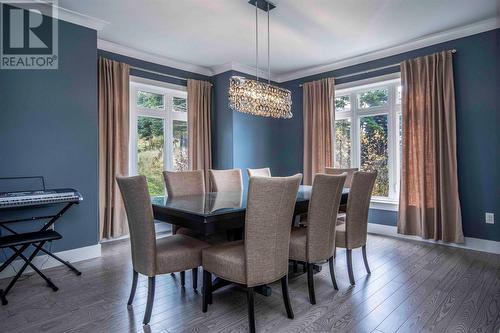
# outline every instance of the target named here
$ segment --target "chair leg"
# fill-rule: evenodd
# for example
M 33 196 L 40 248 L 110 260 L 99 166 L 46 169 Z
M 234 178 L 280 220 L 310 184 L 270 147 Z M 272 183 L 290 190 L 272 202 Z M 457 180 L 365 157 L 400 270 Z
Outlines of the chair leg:
M 288 318 L 292 319 L 294 318 L 294 314 L 291 306 L 288 288 L 288 277 L 286 274 L 285 276 L 281 278 L 281 283 L 283 298 Z
M 352 250 L 350 249 L 346 249 L 346 254 L 348 269 L 349 278 L 350 282 L 351 285 L 355 285 L 355 282 L 353 274 L 352 259 Z
M 185 271 L 181 271 L 180 273 L 181 281 L 181 287 L 185 287 Z
M 249 287 L 248 289 L 247 287 L 247 293 L 248 311 L 249 329 L 250 333 L 255 333 L 256 330 L 255 325 L 254 303 L 254 289 L 253 287 Z
M 314 264 L 310 263 L 308 263 L 307 266 L 307 280 L 308 284 L 309 294 L 310 303 L 314 305 L 315 303 L 316 305 L 314 286 L 314 282 L 313 278 L 314 270 L 313 268 Z
M 371 272 L 368 264 L 366 250 L 366 245 L 364 245 L 363 247 L 362 245 L 362 250 L 364 263 L 367 273 L 367 274 L 371 274 Z
M 338 290 L 338 286 L 336 280 L 334 270 L 334 260 L 333 256 L 329 258 L 329 262 L 330 274 L 333 286 L 335 290 Z
M 211 273 L 205 270 L 203 270 L 203 284 L 202 305 L 202 312 L 207 312 L 208 306 L 211 302 Z
M 137 273 L 134 269 L 133 274 L 133 278 L 131 290 L 130 295 L 128 300 L 127 305 L 132 305 L 132 304 L 136 291 L 138 279 L 138 271 Z
M 145 325 L 149 324 L 149 323 L 151 316 L 154 299 L 155 289 L 155 277 L 148 277 L 148 295 L 147 300 L 146 311 L 144 316 L 143 323 Z
M 193 288 L 196 292 L 197 288 L 198 273 L 198 269 L 197 267 L 192 269 L 192 282 Z

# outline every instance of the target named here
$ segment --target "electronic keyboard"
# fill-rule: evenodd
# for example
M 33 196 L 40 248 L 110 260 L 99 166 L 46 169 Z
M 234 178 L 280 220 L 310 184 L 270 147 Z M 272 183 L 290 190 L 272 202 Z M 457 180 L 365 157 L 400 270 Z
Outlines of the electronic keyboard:
M 0 209 L 6 208 L 34 206 L 61 203 L 78 203 L 84 199 L 79 192 L 73 189 L 54 189 L 52 190 L 24 191 L 20 192 L 0 192 Z

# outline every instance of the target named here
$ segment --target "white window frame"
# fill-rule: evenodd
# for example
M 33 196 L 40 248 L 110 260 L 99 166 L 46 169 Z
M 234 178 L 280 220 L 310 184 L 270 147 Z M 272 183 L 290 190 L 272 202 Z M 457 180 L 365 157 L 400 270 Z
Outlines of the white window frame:
M 400 73 L 397 73 L 336 86 L 335 97 L 349 96 L 350 106 L 350 111 L 335 112 L 335 120 L 350 119 L 351 121 L 350 137 L 351 141 L 351 167 L 360 167 L 360 119 L 365 116 L 371 116 L 387 114 L 388 118 L 388 162 L 389 184 L 389 197 L 372 196 L 370 208 L 396 211 L 398 210 L 399 192 L 400 159 L 399 148 L 399 116 L 401 113 L 401 104 L 397 104 L 397 89 L 400 84 Z M 388 101 L 386 105 L 367 109 L 359 108 L 358 104 L 357 95 L 365 91 L 377 88 L 388 88 Z M 332 143 L 335 152 L 335 123 L 332 121 L 332 128 L 333 138 Z M 335 162 L 335 156 L 333 156 L 333 165 Z M 335 101 L 332 109 L 335 109 Z
M 173 97 L 187 98 L 187 92 L 186 87 L 170 84 L 158 81 L 131 76 L 130 83 L 129 97 L 130 101 L 130 125 L 129 148 L 129 175 L 138 175 L 137 127 L 138 117 L 143 116 L 162 119 L 164 123 L 164 170 L 173 170 L 173 120 L 187 121 L 187 112 L 179 112 L 173 111 Z M 163 95 L 164 101 L 164 109 L 155 109 L 139 107 L 137 104 L 137 95 L 139 91 L 144 91 Z

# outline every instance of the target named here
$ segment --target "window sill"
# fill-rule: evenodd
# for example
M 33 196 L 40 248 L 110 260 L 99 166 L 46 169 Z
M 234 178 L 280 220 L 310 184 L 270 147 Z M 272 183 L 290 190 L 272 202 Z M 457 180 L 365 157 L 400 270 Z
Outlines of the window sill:
M 398 201 L 389 200 L 376 198 L 377 199 L 372 199 L 370 205 L 371 210 L 372 209 L 384 210 L 393 211 L 398 211 L 399 205 Z

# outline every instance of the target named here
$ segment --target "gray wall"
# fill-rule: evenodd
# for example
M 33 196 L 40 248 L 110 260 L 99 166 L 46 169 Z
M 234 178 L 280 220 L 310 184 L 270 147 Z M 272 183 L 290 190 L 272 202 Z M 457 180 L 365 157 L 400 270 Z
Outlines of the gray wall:
M 461 201 L 464 236 L 500 241 L 500 132 L 498 128 L 500 121 L 500 29 L 479 34 L 443 43 L 366 63 L 283 83 L 282 86 L 292 91 L 294 117 L 287 128 L 276 133 L 276 137 L 287 144 L 282 150 L 280 172 L 290 174 L 302 171 L 303 124 L 302 119 L 302 91 L 299 84 L 325 77 L 333 77 L 389 65 L 403 60 L 426 55 L 439 51 L 455 48 L 457 52 L 454 56 L 454 71 L 456 102 L 459 192 Z M 370 214 L 370 222 L 395 225 L 397 218 L 397 212 L 391 212 L 372 210 Z M 398 71 L 397 67 L 342 80 L 338 80 L 337 84 L 373 77 Z M 494 225 L 484 223 L 485 212 L 495 212 L 496 221 Z
M 54 243 L 53 250 L 58 251 L 97 244 L 98 240 L 98 140 L 96 31 L 61 21 L 59 25 L 59 70 L 0 70 L 0 177 L 39 175 L 45 176 L 48 188 L 73 187 L 82 193 L 84 200 L 81 204 L 72 208 L 56 226 L 56 230 L 63 235 L 63 239 Z M 31 229 L 36 226 L 31 222 L 18 224 L 17 228 L 23 230 Z M 46 213 L 47 211 L 34 210 L 27 215 Z M 2 212 L 0 218 L 5 219 L 11 216 Z

